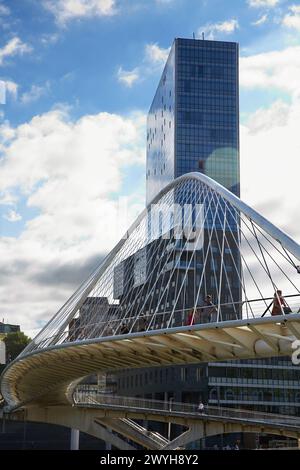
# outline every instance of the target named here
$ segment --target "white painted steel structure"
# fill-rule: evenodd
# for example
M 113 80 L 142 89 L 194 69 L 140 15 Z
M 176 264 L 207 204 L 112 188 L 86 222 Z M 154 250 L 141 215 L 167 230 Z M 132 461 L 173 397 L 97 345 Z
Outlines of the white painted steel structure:
M 178 178 L 166 187 L 141 214 L 122 239 L 88 279 L 80 287 L 16 360 L 9 364 L 1 377 L 1 392 L 10 411 L 22 408 L 30 410 L 54 406 L 69 406 L 73 388 L 82 378 L 98 371 L 118 370 L 123 368 L 154 367 L 231 359 L 258 358 L 292 354 L 292 343 L 300 337 L 300 302 L 299 279 L 300 247 L 296 242 L 223 187 L 203 174 L 191 173 Z M 284 290 L 284 295 L 292 313 L 287 315 L 283 304 L 279 303 L 280 315 L 270 316 L 273 292 L 280 288 Z M 165 222 L 158 219 L 158 226 L 148 225 L 153 210 L 163 213 L 167 206 L 169 217 Z M 190 204 L 192 211 L 186 210 L 184 221 L 179 220 L 176 205 Z M 213 285 L 215 290 L 212 305 L 207 305 L 202 301 L 212 290 Z M 182 239 L 177 235 L 188 227 Z M 126 321 L 127 330 L 120 330 Z M 191 278 L 193 289 L 188 292 Z M 238 297 L 233 289 L 239 288 Z M 193 211 L 198 204 L 201 210 Z M 191 306 L 185 299 L 192 300 Z

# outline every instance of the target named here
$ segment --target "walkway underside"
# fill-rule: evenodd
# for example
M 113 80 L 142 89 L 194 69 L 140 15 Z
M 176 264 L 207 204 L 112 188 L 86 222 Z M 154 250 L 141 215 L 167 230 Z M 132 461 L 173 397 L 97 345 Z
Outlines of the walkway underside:
M 24 411 L 20 411 L 14 414 L 16 419 L 20 418 L 33 422 L 40 422 L 66 426 L 89 434 L 106 441 L 120 449 L 130 449 L 134 448 L 123 439 L 129 439 L 147 449 L 175 449 L 202 438 L 220 434 L 245 432 L 266 433 L 291 437 L 299 440 L 300 436 L 299 423 L 288 423 L 264 422 L 254 415 L 247 419 L 214 415 L 202 415 L 195 413 L 142 409 L 135 409 L 118 407 L 96 406 L 85 407 L 57 406 L 43 407 L 27 407 Z M 177 424 L 185 428 L 182 434 L 170 442 L 158 433 L 150 432 L 132 420 L 141 420 L 154 421 Z
M 63 344 L 30 353 L 14 362 L 8 367 L 2 380 L 2 392 L 9 409 L 15 409 L 26 404 L 53 405 L 67 404 L 74 381 L 98 371 L 109 371 L 127 368 L 151 367 L 216 361 L 291 355 L 293 351 L 292 344 L 296 339 L 300 340 L 300 314 L 273 317 L 231 321 L 206 325 L 197 325 L 136 333 Z

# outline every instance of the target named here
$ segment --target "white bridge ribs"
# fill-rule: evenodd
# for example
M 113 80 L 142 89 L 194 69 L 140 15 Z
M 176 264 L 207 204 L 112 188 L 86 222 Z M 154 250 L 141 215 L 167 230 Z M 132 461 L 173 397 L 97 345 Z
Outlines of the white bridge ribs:
M 292 355 L 294 340 L 300 340 L 300 248 L 297 243 L 221 185 L 201 173 L 190 173 L 178 178 L 163 189 L 137 219 L 112 251 L 45 326 L 18 358 L 7 367 L 1 379 L 1 392 L 10 409 L 30 403 L 66 403 L 70 385 L 76 380 L 95 372 L 138 367 L 151 367 L 212 361 Z

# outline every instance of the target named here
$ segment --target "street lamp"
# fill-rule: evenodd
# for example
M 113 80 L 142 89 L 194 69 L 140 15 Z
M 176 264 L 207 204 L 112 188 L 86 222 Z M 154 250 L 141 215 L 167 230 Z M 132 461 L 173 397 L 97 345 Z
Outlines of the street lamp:
M 171 441 L 171 421 L 169 421 L 168 426 L 168 441 Z M 169 412 L 171 412 L 172 408 L 172 402 L 174 401 L 174 397 L 170 397 L 169 402 Z

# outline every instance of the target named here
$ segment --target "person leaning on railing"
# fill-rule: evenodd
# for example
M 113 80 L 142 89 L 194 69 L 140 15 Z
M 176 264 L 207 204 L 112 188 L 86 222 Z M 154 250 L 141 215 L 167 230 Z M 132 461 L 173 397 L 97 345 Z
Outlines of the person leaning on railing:
M 120 329 L 120 334 L 128 334 L 129 332 L 129 330 L 128 326 L 126 322 L 122 322 Z
M 207 295 L 205 298 L 203 307 L 201 309 L 201 323 L 216 322 L 217 320 L 217 309 L 215 305 L 213 304 L 211 295 Z
M 195 310 L 193 309 L 191 309 L 188 314 L 186 324 L 186 326 L 190 326 L 194 324 L 195 324 Z
M 272 316 L 286 314 L 291 313 L 291 309 L 282 295 L 282 291 L 281 290 L 277 290 L 274 294 L 273 304 L 272 308 L 271 313 Z

